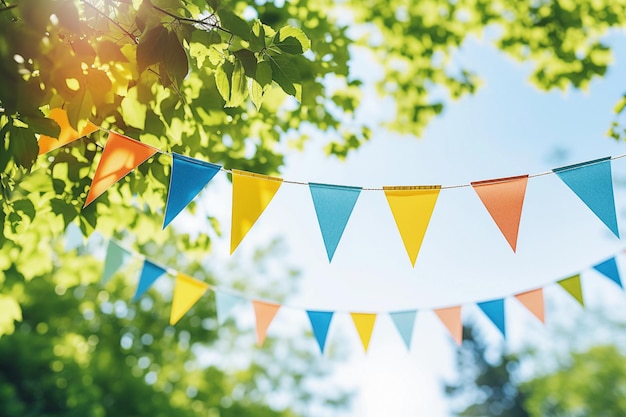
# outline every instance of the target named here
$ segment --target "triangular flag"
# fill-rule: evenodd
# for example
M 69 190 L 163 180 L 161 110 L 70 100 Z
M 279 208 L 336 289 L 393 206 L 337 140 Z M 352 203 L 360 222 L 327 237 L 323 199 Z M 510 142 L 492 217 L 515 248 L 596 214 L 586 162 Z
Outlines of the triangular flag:
M 517 240 L 524 198 L 529 175 L 520 176 L 473 182 L 471 184 L 498 227 L 510 245 L 514 252 L 516 251 Z
M 176 278 L 175 283 L 170 319 L 170 325 L 176 324 L 198 300 L 202 297 L 209 287 L 209 285 L 201 281 L 195 279 L 189 276 L 179 272 Z
M 358 333 L 364 349 L 366 353 L 367 352 L 376 319 L 376 314 L 364 313 L 350 313 L 355 326 Z
M 221 166 L 173 153 L 172 156 L 172 169 L 164 219 L 163 229 L 189 204 L 208 182 L 220 171 Z
M 241 297 L 219 291 L 215 291 L 216 303 L 216 308 L 218 324 L 222 326 L 226 320 L 235 306 L 243 300 Z
M 321 352 L 323 353 L 330 324 L 334 313 L 326 311 L 306 311 L 312 327 L 313 333 L 319 346 Z
M 80 133 L 73 129 L 70 125 L 66 111 L 60 108 L 56 108 L 51 110 L 50 109 L 49 118 L 55 121 L 61 128 L 58 138 L 53 138 L 45 135 L 41 135 L 38 141 L 39 151 L 39 155 L 41 155 L 65 145 L 84 136 L 89 135 L 99 129 L 99 128 L 90 122 L 82 129 Z
M 500 331 L 504 337 L 506 337 L 505 326 L 505 320 L 504 299 L 498 299 L 490 301 L 477 303 L 478 306 Z
M 139 299 L 159 277 L 166 273 L 166 269 L 159 266 L 146 259 L 144 262 L 139 281 L 134 298 L 135 301 Z
M 361 187 L 354 187 L 322 184 L 310 183 L 309 186 L 319 224 L 328 256 L 329 262 L 331 261 L 357 200 L 361 191 Z
M 118 244 L 111 240 L 109 240 L 105 257 L 103 273 L 101 279 L 102 284 L 105 284 L 126 261 L 130 257 L 130 253 L 125 249 L 119 246 Z
M 612 178 L 610 157 L 606 157 L 599 159 L 554 169 L 553 170 L 558 176 L 596 215 L 618 238 L 619 233 L 615 207 Z
M 391 318 L 399 332 L 407 348 L 410 349 L 415 319 L 417 311 L 411 310 L 413 311 L 390 312 L 389 314 Z
M 537 289 L 514 295 L 523 305 L 543 323 L 545 322 L 544 311 L 544 306 L 543 289 Z
M 230 253 L 232 254 L 252 227 L 271 201 L 282 184 L 283 179 L 236 170 L 232 170 L 233 193 L 232 198 L 232 209 L 231 240 Z
M 612 258 L 593 266 L 593 268 L 607 277 L 618 285 L 623 288 L 620 276 L 615 257 Z
M 149 158 L 155 154 L 157 150 L 145 144 L 114 132 L 109 132 L 109 137 L 105 146 L 100 160 L 93 178 L 91 186 L 84 204 L 85 207 L 102 194 L 110 187 Z
M 412 264 L 414 266 L 438 197 L 441 186 L 390 187 L 383 187 L 387 200 L 406 249 Z
M 452 336 L 453 340 L 459 345 L 463 344 L 462 343 L 462 333 L 463 331 L 461 313 L 461 306 L 454 306 L 456 307 L 451 307 L 436 309 L 434 311 L 441 321 L 446 327 Z
M 579 274 L 558 281 L 558 284 L 562 287 L 584 307 L 584 301 L 582 291 L 581 283 Z
M 252 301 L 255 313 L 256 321 L 256 325 L 257 343 L 261 347 L 266 337 L 267 330 L 270 324 L 271 323 L 280 307 L 280 305 L 278 304 L 263 302 L 254 300 Z

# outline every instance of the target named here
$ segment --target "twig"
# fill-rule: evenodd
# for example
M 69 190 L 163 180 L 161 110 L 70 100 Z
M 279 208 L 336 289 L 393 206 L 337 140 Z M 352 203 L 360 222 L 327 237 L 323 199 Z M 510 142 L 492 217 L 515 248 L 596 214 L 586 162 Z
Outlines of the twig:
M 5 1 L 2 1 L 2 2 L 5 7 L 4 6 L 1 10 L 0 8 L 0 12 L 4 12 L 12 9 L 17 7 L 17 4 L 7 5 Z
M 83 0 L 83 3 L 89 6 L 94 10 L 100 15 L 108 20 L 121 30 L 124 33 L 136 44 L 138 44 L 138 41 L 136 36 L 135 36 L 116 21 L 107 15 L 92 4 L 88 1 L 87 0 Z

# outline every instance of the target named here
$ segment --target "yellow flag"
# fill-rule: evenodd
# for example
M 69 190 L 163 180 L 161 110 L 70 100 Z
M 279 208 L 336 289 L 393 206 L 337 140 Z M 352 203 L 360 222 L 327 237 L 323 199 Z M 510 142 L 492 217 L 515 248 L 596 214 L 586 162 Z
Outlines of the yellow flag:
M 209 287 L 210 285 L 179 272 L 176 278 L 173 296 L 173 300 L 170 317 L 170 325 L 173 325 L 178 322 L 195 303 L 202 297 Z
M 350 313 L 364 348 L 365 352 L 367 352 L 371 336 L 374 326 L 376 318 L 376 314 L 362 313 Z
M 437 186 L 383 187 L 387 200 L 399 231 L 412 264 L 414 266 L 438 197 L 441 186 Z
M 232 254 L 271 201 L 282 184 L 283 179 L 236 170 L 232 171 L 233 179 L 232 213 L 231 234 L 231 244 L 230 253 Z

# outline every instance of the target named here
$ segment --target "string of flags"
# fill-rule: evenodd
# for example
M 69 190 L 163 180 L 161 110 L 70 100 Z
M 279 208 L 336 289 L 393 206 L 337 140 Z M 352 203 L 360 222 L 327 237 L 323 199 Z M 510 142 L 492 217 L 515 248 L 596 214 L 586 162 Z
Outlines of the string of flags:
M 527 185 L 530 178 L 555 173 L 562 181 L 606 226 L 619 239 L 619 233 L 614 198 L 611 162 L 626 155 L 603 158 L 557 168 L 545 173 L 477 181 L 464 185 L 444 186 L 440 185 L 386 186 L 379 189 L 341 185 L 297 182 L 275 177 L 233 169 L 228 170 L 219 165 L 175 153 L 168 153 L 113 131 L 108 131 L 108 139 L 105 145 L 84 204 L 85 208 L 121 179 L 157 153 L 168 154 L 173 157 L 168 194 L 165 204 L 163 228 L 167 227 L 174 219 L 221 170 L 232 175 L 232 207 L 230 253 L 234 252 L 271 202 L 283 183 L 308 185 L 328 259 L 331 262 L 362 190 L 383 191 L 410 261 L 414 267 L 441 190 L 462 187 L 472 187 L 513 251 L 517 252 L 517 242 Z M 62 128 L 59 140 L 42 136 L 40 142 L 40 155 L 99 129 L 90 123 L 80 134 L 72 129 L 64 112 L 56 109 L 51 114 Z
M 265 300 L 254 299 L 233 291 L 214 286 L 183 273 L 162 265 L 122 246 L 113 240 L 109 240 L 107 248 L 101 282 L 105 283 L 133 257 L 143 261 L 133 301 L 138 301 L 158 279 L 167 275 L 175 278 L 169 322 L 174 326 L 209 290 L 215 294 L 216 309 L 218 325 L 223 325 L 237 306 L 245 303 L 252 304 L 255 318 L 257 343 L 260 347 L 266 338 L 267 332 L 278 311 L 282 308 L 306 313 L 313 335 L 323 355 L 331 323 L 336 314 L 349 314 L 365 352 L 367 352 L 377 319 L 380 315 L 387 314 L 391 319 L 407 349 L 411 348 L 414 326 L 417 314 L 428 310 L 433 311 L 452 338 L 459 346 L 462 342 L 462 309 L 468 305 L 447 306 L 438 308 L 367 312 L 337 311 L 322 311 L 287 305 Z M 497 299 L 478 301 L 474 303 L 506 339 L 506 331 L 505 304 L 515 300 L 520 303 L 535 317 L 542 323 L 545 323 L 544 286 Z M 623 289 L 622 282 L 616 255 L 589 267 Z M 581 282 L 582 272 L 553 281 L 577 301 L 581 306 L 585 305 Z

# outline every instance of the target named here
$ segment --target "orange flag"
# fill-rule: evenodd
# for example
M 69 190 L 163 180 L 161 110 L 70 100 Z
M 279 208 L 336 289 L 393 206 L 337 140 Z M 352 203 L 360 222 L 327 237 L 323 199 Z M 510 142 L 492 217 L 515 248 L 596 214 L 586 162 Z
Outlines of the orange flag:
M 252 301 L 255 313 L 256 323 L 257 343 L 261 347 L 266 337 L 267 330 L 270 324 L 271 323 L 280 307 L 279 304 L 270 303 L 259 301 L 254 300 Z
M 102 194 L 110 187 L 142 163 L 155 154 L 157 150 L 143 143 L 114 132 L 109 132 L 109 137 L 104 149 L 99 163 L 92 181 L 91 187 L 87 196 L 84 206 L 85 207 Z
M 437 200 L 441 186 L 437 186 L 383 187 L 387 200 L 399 231 L 412 264 L 414 266 Z
M 69 143 L 81 137 L 89 135 L 97 130 L 99 128 L 90 122 L 82 129 L 80 133 L 73 129 L 70 125 L 66 111 L 60 108 L 55 108 L 50 111 L 49 118 L 55 121 L 60 126 L 61 130 L 58 138 L 54 138 L 45 135 L 41 135 L 38 142 L 39 148 L 39 156 Z
M 537 289 L 514 295 L 531 313 L 532 313 L 543 323 L 545 322 L 544 317 L 544 304 L 543 291 L 541 288 Z
M 283 179 L 236 170 L 232 170 L 232 183 L 233 181 L 232 201 L 231 240 L 230 253 L 232 254 L 248 232 L 252 227 L 271 201 L 282 184 Z
M 512 248 L 515 253 L 523 203 L 528 179 L 528 175 L 496 179 L 476 182 L 472 182 L 471 184 L 486 208 Z
M 435 313 L 446 327 L 458 345 L 461 345 L 462 341 L 462 327 L 461 310 L 461 306 L 455 306 L 457 307 L 452 307 L 437 309 L 434 310 Z
M 172 305 L 170 316 L 170 325 L 173 325 L 178 322 L 197 301 L 202 297 L 209 287 L 209 285 L 201 281 L 195 279 L 182 273 L 178 273 L 175 283 Z
M 376 319 L 376 314 L 366 313 L 350 313 L 362 343 L 365 352 L 367 352 Z

